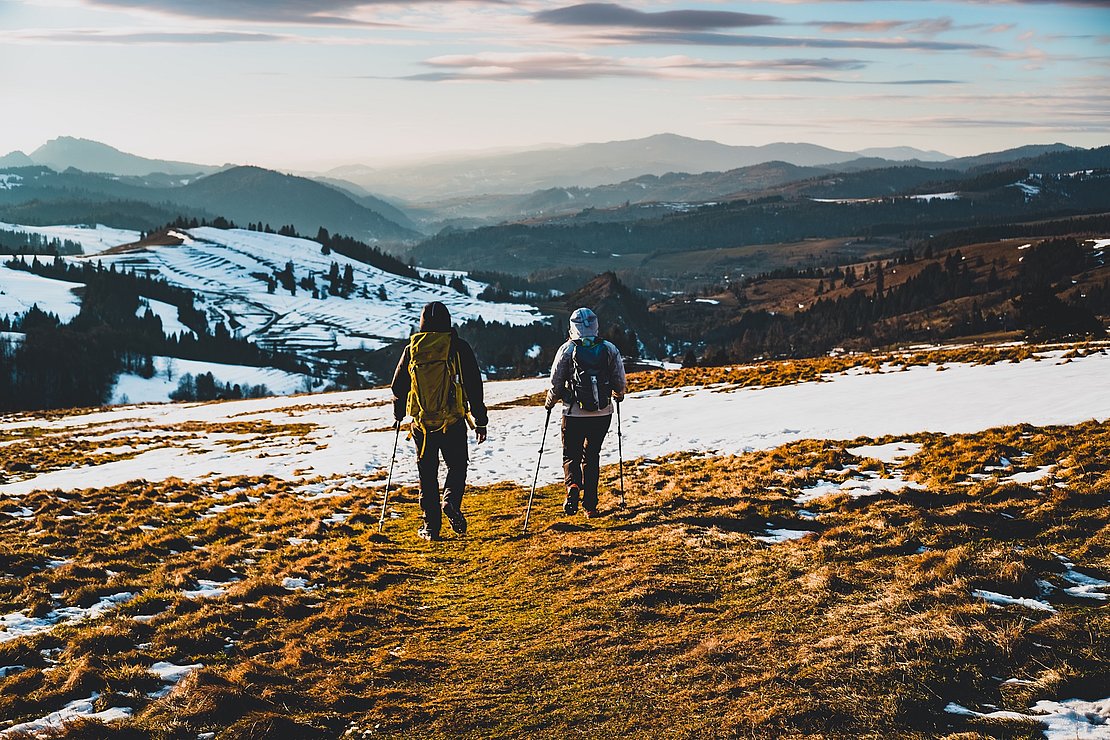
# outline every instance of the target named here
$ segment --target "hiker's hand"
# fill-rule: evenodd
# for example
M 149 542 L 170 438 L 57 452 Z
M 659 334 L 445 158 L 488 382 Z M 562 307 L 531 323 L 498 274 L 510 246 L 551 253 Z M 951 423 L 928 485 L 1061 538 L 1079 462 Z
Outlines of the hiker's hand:
M 551 411 L 557 403 L 557 398 L 554 393 L 548 390 L 545 400 L 544 406 L 547 411 Z
M 477 442 L 480 444 L 485 442 L 487 438 L 487 431 L 486 427 L 476 427 L 475 430 Z

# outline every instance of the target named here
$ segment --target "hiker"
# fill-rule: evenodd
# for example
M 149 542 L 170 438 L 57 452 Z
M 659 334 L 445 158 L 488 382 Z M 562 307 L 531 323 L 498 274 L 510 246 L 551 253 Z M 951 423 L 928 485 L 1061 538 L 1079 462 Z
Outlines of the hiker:
M 578 512 L 580 500 L 586 517 L 593 519 L 597 514 L 600 449 L 611 422 L 615 402 L 620 404 L 627 389 L 625 370 L 619 350 L 612 343 L 598 337 L 598 318 L 591 309 L 583 307 L 575 310 L 570 316 L 569 339 L 557 351 L 550 373 L 551 387 L 546 394 L 545 407 L 549 412 L 559 400 L 563 402 L 562 434 L 564 480 L 567 492 L 563 508 L 565 514 L 573 515 Z
M 420 537 L 433 541 L 439 540 L 443 516 L 458 535 L 466 534 L 467 522 L 461 510 L 468 458 L 467 425 L 473 425 L 478 443 L 486 441 L 488 417 L 483 398 L 482 378 L 473 349 L 452 327 L 449 311 L 443 303 L 434 300 L 423 308 L 418 332 L 413 334 L 398 363 L 391 386 L 394 399 L 394 414 L 397 425 L 408 415 L 412 417 L 411 435 L 415 442 L 420 483 L 420 503 L 424 520 L 418 531 Z M 441 454 L 447 470 L 441 499 L 439 484 L 439 459 Z

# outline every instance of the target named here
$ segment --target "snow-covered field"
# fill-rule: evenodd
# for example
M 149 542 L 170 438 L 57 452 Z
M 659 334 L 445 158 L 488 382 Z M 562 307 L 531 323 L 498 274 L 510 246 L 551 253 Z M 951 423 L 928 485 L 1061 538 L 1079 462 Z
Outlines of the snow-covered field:
M 78 286 L 74 283 L 45 278 L 23 271 L 10 269 L 0 264 L 0 316 L 12 316 L 24 313 L 36 304 L 40 310 L 55 314 L 64 322 L 70 320 L 80 312 L 80 300 L 73 290 Z
M 456 323 L 477 317 L 514 324 L 529 324 L 542 316 L 531 306 L 486 302 L 460 293 L 451 288 L 395 275 L 335 253 L 325 255 L 315 241 L 244 230 L 223 230 L 208 227 L 174 232 L 184 243 L 78 258 L 161 276 L 171 283 L 191 290 L 201 297 L 212 321 L 224 321 L 241 335 L 265 347 L 295 352 L 341 349 L 377 349 L 394 340 L 407 337 L 418 324 L 420 311 L 427 302 L 437 300 L 448 306 Z M 313 291 L 298 286 L 294 295 L 280 285 L 270 294 L 265 278 L 283 270 L 288 262 L 293 263 L 295 280 L 311 279 L 325 298 L 313 298 Z M 327 276 L 334 262 L 342 274 L 348 265 L 353 271 L 355 291 L 346 299 L 326 294 Z
M 905 435 L 923 431 L 962 433 L 1015 423 L 1060 424 L 1110 418 L 1110 357 L 1102 353 L 1065 361 L 1057 353 L 1040 360 L 984 365 L 923 366 L 877 373 L 861 370 L 830 377 L 825 382 L 756 389 L 689 387 L 631 394 L 620 409 L 625 458 L 655 457 L 681 451 L 729 454 L 752 449 L 768 449 L 798 439 L 852 439 L 859 436 Z M 11 431 L 25 426 L 103 440 L 109 449 L 113 437 L 144 434 L 143 429 L 192 422 L 262 421 L 316 425 L 305 437 L 267 437 L 244 447 L 248 434 L 223 434 L 161 443 L 136 456 L 99 465 L 44 472 L 0 485 L 0 491 L 17 494 L 37 489 L 68 489 L 112 485 L 138 478 L 159 480 L 173 476 L 189 479 L 268 474 L 287 479 L 339 475 L 336 486 L 365 481 L 389 464 L 393 441 L 390 395 L 387 389 L 217 403 L 132 406 L 51 420 L 15 416 L 0 419 Z M 473 482 L 515 481 L 530 485 L 545 423 L 542 406 L 497 408 L 490 414 L 489 440 L 481 446 L 472 441 L 469 479 Z M 487 404 L 503 403 L 539 392 L 547 385 L 545 379 L 487 383 Z M 540 482 L 547 483 L 561 479 L 557 423 L 553 414 L 540 469 Z M 417 477 L 409 443 L 404 443 L 394 472 L 397 481 L 413 483 Z M 603 463 L 617 462 L 616 421 L 603 452 Z
M 47 238 L 79 243 L 86 254 L 93 254 L 119 245 L 132 243 L 140 239 L 141 233 L 137 231 L 113 228 L 98 224 L 93 226 L 83 225 L 33 226 L 6 223 L 0 222 L 0 230 L 21 232 L 40 235 Z
M 170 393 L 177 389 L 182 376 L 189 374 L 196 376 L 210 372 L 220 384 L 238 385 L 242 387 L 264 385 L 274 394 L 287 395 L 304 391 L 311 386 L 306 384 L 315 381 L 311 377 L 287 372 L 279 369 L 224 364 L 158 356 L 153 358 L 155 374 L 150 378 L 124 373 L 120 375 L 114 388 L 110 404 L 158 403 L 168 401 Z

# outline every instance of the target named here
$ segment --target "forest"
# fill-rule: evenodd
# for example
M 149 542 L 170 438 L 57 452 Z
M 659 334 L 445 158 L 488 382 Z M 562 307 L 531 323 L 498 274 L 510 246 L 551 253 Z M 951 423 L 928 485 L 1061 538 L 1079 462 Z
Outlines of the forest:
M 1039 197 L 1030 201 L 1020 187 L 1000 187 L 956 199 L 895 197 L 855 202 L 823 202 L 805 199 L 766 198 L 753 201 L 739 200 L 700 207 L 690 212 L 634 222 L 557 224 L 509 224 L 466 231 L 447 230 L 419 244 L 410 254 L 419 263 L 443 267 L 467 263 L 471 268 L 526 275 L 541 269 L 594 267 L 596 273 L 622 263 L 616 257 L 638 256 L 645 259 L 654 254 L 802 241 L 807 238 L 896 236 L 908 240 L 928 239 L 939 233 L 961 229 L 1000 229 L 1012 223 L 1099 213 L 1110 203 L 1110 172 L 1083 172 L 1072 176 L 1044 177 Z
M 719 365 L 765 357 L 795 358 L 821 355 L 837 348 L 864 349 L 916 342 L 932 342 L 991 333 L 1017 332 L 1031 340 L 1105 335 L 1100 316 L 1110 315 L 1110 277 L 1106 276 L 1102 257 L 1083 247 L 1075 237 L 1043 240 L 1023 251 L 1017 267 L 1004 279 L 1005 265 L 967 258 L 959 249 L 920 259 L 924 264 L 911 278 L 889 288 L 884 285 L 884 275 L 894 267 L 917 261 L 912 255 L 867 266 L 862 276 L 869 284 L 836 297 L 819 297 L 811 307 L 790 314 L 763 310 L 744 310 L 728 321 L 706 315 L 703 324 L 684 323 L 681 330 L 685 336 L 699 336 L 700 365 Z M 820 279 L 817 293 L 835 287 L 839 278 L 841 287 L 853 288 L 857 278 L 855 271 L 838 269 L 808 274 Z M 1097 272 L 1103 276 L 1080 295 L 1068 296 L 1074 277 Z M 772 278 L 763 275 L 748 284 Z

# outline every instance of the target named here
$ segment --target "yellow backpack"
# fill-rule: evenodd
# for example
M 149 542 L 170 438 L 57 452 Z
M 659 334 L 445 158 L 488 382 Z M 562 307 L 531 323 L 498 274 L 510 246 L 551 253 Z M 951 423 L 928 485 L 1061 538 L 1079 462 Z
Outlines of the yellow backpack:
M 408 368 L 411 384 L 407 400 L 407 414 L 413 418 L 413 425 L 426 433 L 430 431 L 441 432 L 460 419 L 466 419 L 469 425 L 473 427 L 458 365 L 458 355 L 451 353 L 452 332 L 420 332 L 411 336 L 409 346 L 410 358 Z

